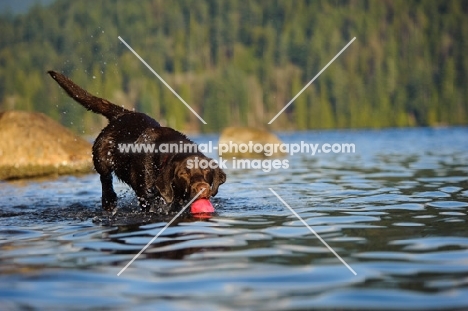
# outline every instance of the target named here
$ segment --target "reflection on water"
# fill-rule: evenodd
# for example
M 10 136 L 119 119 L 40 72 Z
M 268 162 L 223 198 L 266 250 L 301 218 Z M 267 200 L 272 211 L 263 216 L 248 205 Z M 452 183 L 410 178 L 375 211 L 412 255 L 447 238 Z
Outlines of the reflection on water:
M 280 310 L 320 308 L 357 309 L 467 309 L 468 305 L 468 234 L 466 227 L 468 204 L 468 128 L 340 132 L 336 131 L 286 134 L 281 136 L 286 142 L 335 143 L 347 142 L 356 144 L 356 154 L 299 155 L 289 158 L 290 168 L 267 173 L 257 170 L 228 171 L 228 183 L 222 186 L 214 203 L 219 214 L 209 220 L 179 219 L 160 236 L 120 277 L 116 275 L 166 224 L 166 219 L 149 218 L 139 212 L 131 192 L 123 185 L 118 186 L 122 208 L 113 220 L 100 211 L 100 187 L 98 175 L 92 175 L 0 184 L 0 304 L 3 310 L 37 307 L 42 309 L 177 310 L 251 310 Z M 357 273 L 355 277 L 267 188 L 272 187 Z M 201 143 L 211 137 L 199 137 Z

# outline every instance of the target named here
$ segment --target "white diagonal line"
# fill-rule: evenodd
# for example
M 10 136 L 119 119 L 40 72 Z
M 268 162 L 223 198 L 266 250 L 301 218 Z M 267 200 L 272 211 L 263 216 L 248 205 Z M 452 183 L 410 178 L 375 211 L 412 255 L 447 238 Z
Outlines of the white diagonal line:
M 133 258 L 117 275 L 119 276 L 134 262 L 149 246 L 151 244 L 165 231 L 177 217 L 181 215 L 190 204 L 196 200 L 204 190 L 202 190 L 191 200 L 187 204 L 171 221 L 167 223 L 165 227 L 164 227 L 158 232 L 156 236 L 152 238 L 140 252 L 136 255 Z
M 270 124 L 275 121 L 277 117 L 285 111 L 295 100 L 306 88 L 312 84 L 315 79 L 318 78 L 323 71 L 325 71 L 328 66 L 345 50 L 356 38 L 355 36 L 335 57 L 312 79 L 307 85 L 305 85 L 303 89 L 292 99 L 290 101 L 281 111 L 277 113 L 277 115 L 267 124 Z
M 268 189 L 288 208 L 305 226 L 323 243 L 340 261 L 355 275 L 357 275 L 357 273 L 339 256 L 322 238 L 304 221 L 287 203 L 271 188 Z
M 168 87 L 177 98 L 185 104 L 185 105 L 192 113 L 196 115 L 200 121 L 206 125 L 207 124 L 197 113 L 193 108 L 189 105 L 165 82 L 163 78 L 156 73 L 136 52 L 119 36 L 118 35 L 118 39 L 132 52 L 133 52 L 136 57 L 153 73 L 156 77 L 160 79 L 163 84 Z

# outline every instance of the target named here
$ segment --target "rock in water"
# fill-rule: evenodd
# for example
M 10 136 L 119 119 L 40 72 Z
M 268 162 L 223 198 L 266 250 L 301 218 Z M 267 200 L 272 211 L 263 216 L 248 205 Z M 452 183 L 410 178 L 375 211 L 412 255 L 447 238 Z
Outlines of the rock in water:
M 233 148 L 229 148 L 229 151 L 222 154 L 221 156 L 227 157 L 246 158 L 255 158 L 280 157 L 286 156 L 285 154 L 279 151 L 279 148 L 275 148 L 277 152 L 272 152 L 272 155 L 266 155 L 264 151 L 270 149 L 265 149 L 265 144 L 272 145 L 276 144 L 279 145 L 283 142 L 274 134 L 262 129 L 246 127 L 227 127 L 222 132 L 219 141 L 219 145 L 224 144 L 229 146 L 234 145 L 238 146 L 242 144 L 251 145 L 259 144 L 263 145 L 263 152 L 256 152 L 252 146 L 252 152 L 242 152 Z M 222 149 L 219 146 L 218 152 Z
M 23 178 L 55 174 L 83 173 L 92 171 L 91 144 L 56 122 L 43 114 L 19 111 L 7 111 L 0 114 L 0 180 Z

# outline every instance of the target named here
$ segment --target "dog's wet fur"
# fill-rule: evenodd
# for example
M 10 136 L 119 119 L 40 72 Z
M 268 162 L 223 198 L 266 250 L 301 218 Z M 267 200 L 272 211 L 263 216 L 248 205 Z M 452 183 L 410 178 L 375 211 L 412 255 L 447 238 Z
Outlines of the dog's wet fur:
M 113 188 L 112 173 L 134 190 L 139 200 L 141 207 L 148 211 L 166 214 L 178 209 L 186 202 L 192 199 L 201 191 L 199 198 L 208 199 L 217 194 L 219 186 L 225 182 L 226 176 L 220 167 L 203 169 L 194 165 L 188 166 L 188 161 L 196 159 L 212 161 L 199 151 L 185 153 L 180 152 L 164 153 L 125 153 L 119 151 L 118 144 L 153 144 L 157 147 L 161 144 L 195 144 L 183 134 L 169 127 L 162 127 L 157 121 L 145 114 L 128 110 L 111 103 L 107 100 L 93 96 L 65 76 L 55 71 L 48 71 L 51 77 L 65 90 L 68 95 L 87 109 L 104 116 L 109 120 L 109 124 L 101 131 L 94 143 L 92 153 L 95 170 L 99 173 L 102 186 L 102 206 L 104 210 L 111 211 L 117 206 L 117 196 Z

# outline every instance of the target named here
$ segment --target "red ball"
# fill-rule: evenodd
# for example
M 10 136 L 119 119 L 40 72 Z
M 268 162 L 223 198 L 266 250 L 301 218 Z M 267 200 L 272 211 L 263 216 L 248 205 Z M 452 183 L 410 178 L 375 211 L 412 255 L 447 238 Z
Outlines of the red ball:
M 191 212 L 192 214 L 205 213 L 211 213 L 215 212 L 215 210 L 213 206 L 209 200 L 207 199 L 199 199 L 192 203 L 191 208 Z

